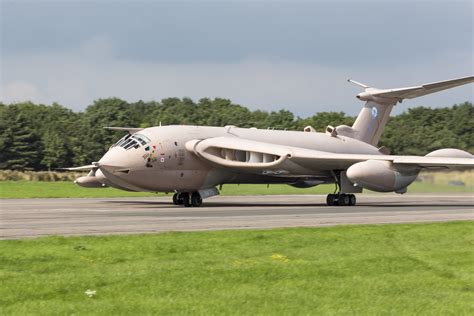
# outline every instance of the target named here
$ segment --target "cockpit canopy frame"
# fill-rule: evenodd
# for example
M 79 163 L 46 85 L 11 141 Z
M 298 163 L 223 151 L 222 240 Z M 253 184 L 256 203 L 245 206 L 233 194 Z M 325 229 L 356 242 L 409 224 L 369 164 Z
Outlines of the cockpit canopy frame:
M 131 148 L 137 149 L 140 147 L 145 145 L 151 142 L 151 140 L 143 134 L 136 133 L 134 134 L 128 134 L 121 138 L 118 142 L 114 144 L 111 148 L 116 147 L 121 147 L 125 149 L 126 150 L 133 149 Z

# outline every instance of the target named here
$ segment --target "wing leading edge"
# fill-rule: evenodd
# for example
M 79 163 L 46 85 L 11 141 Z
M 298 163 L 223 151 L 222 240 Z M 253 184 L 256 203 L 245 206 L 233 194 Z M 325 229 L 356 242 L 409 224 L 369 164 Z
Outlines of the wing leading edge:
M 185 148 L 212 164 L 224 168 L 249 173 L 261 173 L 278 171 L 283 174 L 294 173 L 307 174 L 312 171 L 333 170 L 344 170 L 356 163 L 371 160 L 388 161 L 396 165 L 416 166 L 420 168 L 442 168 L 465 167 L 474 167 L 474 156 L 464 151 L 450 149 L 446 149 L 452 156 L 446 157 L 442 149 L 440 156 L 407 156 L 389 155 L 345 154 L 320 151 L 296 147 L 279 145 L 232 137 L 218 137 L 201 140 L 194 140 L 187 143 Z

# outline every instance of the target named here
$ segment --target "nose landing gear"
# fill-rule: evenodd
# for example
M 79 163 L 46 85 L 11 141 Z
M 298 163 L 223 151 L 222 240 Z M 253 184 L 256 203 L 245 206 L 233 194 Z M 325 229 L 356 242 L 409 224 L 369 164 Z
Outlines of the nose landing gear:
M 202 200 L 201 195 L 197 192 L 190 193 L 186 192 L 181 192 L 183 193 L 175 193 L 173 196 L 173 204 L 176 205 L 184 205 L 185 207 L 189 207 L 193 206 L 194 207 L 198 207 L 202 205 Z

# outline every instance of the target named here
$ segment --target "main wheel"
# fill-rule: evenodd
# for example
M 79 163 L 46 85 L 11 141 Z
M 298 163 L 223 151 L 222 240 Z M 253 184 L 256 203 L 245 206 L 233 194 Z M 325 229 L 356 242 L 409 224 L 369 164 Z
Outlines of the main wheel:
M 180 194 L 176 193 L 173 196 L 172 201 L 173 199 L 173 204 L 175 205 L 179 205 L 183 204 L 182 198 L 181 200 L 180 198 Z
M 327 205 L 330 206 L 334 206 L 335 204 L 335 196 L 337 195 L 333 194 L 328 194 L 326 200 Z
M 202 205 L 202 199 L 199 193 L 198 192 L 194 192 L 191 197 L 191 203 L 193 207 L 198 207 Z
M 179 195 L 179 197 L 182 201 L 182 203 L 185 207 L 189 207 L 191 206 L 189 193 L 184 192 Z
M 342 193 L 342 194 L 339 195 L 338 201 L 338 205 L 341 206 L 346 206 L 350 205 L 350 195 Z
M 353 194 L 348 195 L 350 196 L 350 201 L 349 205 L 351 206 L 355 206 L 356 204 L 356 196 Z

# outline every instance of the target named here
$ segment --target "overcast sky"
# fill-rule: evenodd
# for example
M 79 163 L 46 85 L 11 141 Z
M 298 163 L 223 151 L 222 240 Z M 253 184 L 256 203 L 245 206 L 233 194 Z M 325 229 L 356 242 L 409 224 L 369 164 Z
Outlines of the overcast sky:
M 454 78 L 473 74 L 473 1 L 315 1 L 311 2 L 235 1 L 208 2 L 196 1 L 181 2 L 121 1 L 1 1 L 1 61 L 0 100 L 6 103 L 27 100 L 49 104 L 57 102 L 75 110 L 82 110 L 96 99 L 114 96 L 130 101 L 160 99 L 167 97 L 224 97 L 253 109 L 276 110 L 285 108 L 301 116 L 308 116 L 319 111 L 342 111 L 355 115 L 363 104 L 353 97 L 361 90 L 345 81 L 348 77 L 381 88 L 395 88 Z M 473 100 L 473 84 L 405 102 L 395 112 L 419 105 L 438 107 Z

